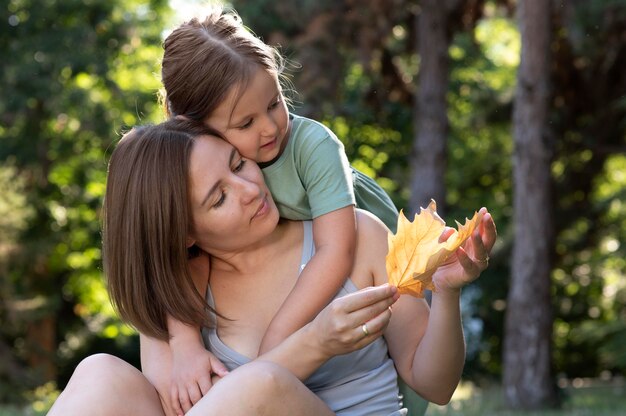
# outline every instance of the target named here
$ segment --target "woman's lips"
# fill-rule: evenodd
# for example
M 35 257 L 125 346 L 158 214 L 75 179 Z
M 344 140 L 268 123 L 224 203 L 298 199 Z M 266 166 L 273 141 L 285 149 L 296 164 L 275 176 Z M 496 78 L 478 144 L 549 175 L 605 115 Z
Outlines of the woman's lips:
M 269 205 L 266 197 L 263 197 L 261 204 L 260 204 L 252 218 L 253 219 L 260 217 L 266 214 L 269 210 Z

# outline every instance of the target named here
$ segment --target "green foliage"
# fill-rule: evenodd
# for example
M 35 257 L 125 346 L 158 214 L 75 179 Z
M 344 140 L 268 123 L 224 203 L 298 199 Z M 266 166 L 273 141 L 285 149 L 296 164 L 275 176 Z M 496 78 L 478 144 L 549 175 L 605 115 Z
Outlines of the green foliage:
M 115 320 L 106 292 L 101 272 L 100 231 L 99 213 L 104 192 L 107 157 L 110 147 L 128 126 L 159 119 L 158 107 L 154 97 L 160 83 L 155 75 L 160 54 L 161 32 L 167 9 L 167 0 L 138 1 L 72 0 L 57 1 L 9 0 L 0 9 L 0 54 L 5 57 L 0 75 L 3 91 L 0 107 L 0 158 L 2 167 L 0 181 L 8 183 L 0 199 L 0 221 L 3 245 L 0 251 L 1 313 L 6 323 L 0 330 L 0 341 L 15 348 L 15 365 L 30 364 L 41 351 L 33 350 L 33 343 L 43 342 L 27 330 L 34 322 L 44 324 L 58 332 L 61 337 L 59 352 L 54 339 L 46 339 L 39 347 L 62 368 L 74 351 Z M 0 382 L 21 384 L 23 380 L 13 371 L 0 375 Z M 40 382 L 36 379 L 26 384 Z
M 8 0 L 0 8 L 0 40 L 2 96 L 0 100 L 0 317 L 0 351 L 10 351 L 0 371 L 0 402 L 17 398 L 22 392 L 41 384 L 43 378 L 27 370 L 40 352 L 32 344 L 42 341 L 44 355 L 60 370 L 56 377 L 61 388 L 75 362 L 91 351 L 111 351 L 136 364 L 136 338 L 132 329 L 118 322 L 108 300 L 101 271 L 100 216 L 108 156 L 120 134 L 133 125 L 161 119 L 156 96 L 163 29 L 169 26 L 168 1 L 110 0 Z M 626 20 L 626 0 L 570 2 L 554 11 L 552 137 L 547 138 L 553 147 L 554 207 L 557 235 L 552 276 L 554 305 L 554 350 L 556 370 L 569 376 L 595 376 L 603 370 L 625 371 L 626 307 L 626 203 L 626 113 L 623 30 Z M 324 121 L 342 140 L 352 164 L 381 183 L 399 208 L 407 206 L 411 168 L 407 161 L 412 148 L 414 112 L 412 98 L 421 60 L 415 52 L 414 1 L 400 1 L 394 9 L 354 8 L 346 1 L 270 2 L 233 1 L 247 25 L 266 40 L 274 39 L 289 58 L 322 63 L 318 67 L 306 66 L 293 74 L 295 82 L 313 72 L 312 80 L 329 80 L 323 88 L 300 91 L 295 110 Z M 500 1 L 486 1 L 479 21 L 455 33 L 450 50 L 449 121 L 446 219 L 463 219 L 480 206 L 488 206 L 498 225 L 499 239 L 489 268 L 474 285 L 473 308 L 465 321 L 481 320 L 476 331 L 465 373 L 469 376 L 498 376 L 501 368 L 503 314 L 508 284 L 510 250 L 515 234 L 511 224 L 513 194 L 511 116 L 520 46 L 516 23 Z M 58 339 L 39 338 L 31 330 L 48 322 Z
M 553 211 L 558 235 L 554 256 L 555 354 L 557 371 L 573 376 L 596 375 L 604 369 L 624 370 L 615 342 L 606 342 L 589 330 L 592 326 L 602 333 L 610 328 L 611 339 L 621 340 L 621 329 L 607 325 L 612 320 L 624 320 L 624 247 L 626 224 L 624 208 L 623 155 L 610 155 L 610 148 L 623 152 L 626 125 L 623 70 L 624 54 L 623 30 L 626 11 L 626 0 L 581 2 L 557 6 L 555 21 L 553 107 L 551 118 L 555 190 Z M 461 219 L 480 206 L 488 206 L 498 225 L 499 239 L 489 268 L 474 285 L 480 292 L 473 315 L 482 320 L 482 337 L 477 355 L 469 359 L 465 372 L 469 375 L 500 375 L 503 320 L 508 287 L 509 259 L 515 233 L 511 226 L 513 185 L 511 163 L 513 150 L 511 117 L 521 45 L 515 19 L 503 2 L 488 1 L 475 27 L 456 33 L 450 48 L 448 167 L 446 175 L 448 218 Z M 282 39 L 281 45 L 296 58 L 303 55 L 307 63 L 311 54 L 330 55 L 342 63 L 324 68 L 317 76 L 342 79 L 332 94 L 319 97 L 314 89 L 301 91 L 302 109 L 311 113 L 307 103 L 316 103 L 312 115 L 321 119 L 340 136 L 353 164 L 379 181 L 399 207 L 407 207 L 410 168 L 407 164 L 413 138 L 413 103 L 402 94 L 402 88 L 412 93 L 420 62 L 414 50 L 412 19 L 400 12 L 376 15 L 378 25 L 354 27 L 354 16 L 366 16 L 369 11 L 352 9 L 343 1 L 335 5 L 353 11 L 334 34 L 323 31 L 322 21 L 334 19 L 333 8 L 321 3 L 325 18 L 283 19 L 291 6 L 264 6 L 263 14 L 248 2 L 234 2 L 245 23 L 266 38 Z M 320 70 L 306 65 L 294 75 L 296 83 L 308 71 Z M 307 49 L 299 52 L 296 45 L 302 45 L 302 39 L 308 39 Z M 385 26 L 391 29 L 383 34 L 376 30 Z M 402 80 L 403 84 L 389 82 L 390 78 Z M 406 10 L 413 10 L 406 1 Z

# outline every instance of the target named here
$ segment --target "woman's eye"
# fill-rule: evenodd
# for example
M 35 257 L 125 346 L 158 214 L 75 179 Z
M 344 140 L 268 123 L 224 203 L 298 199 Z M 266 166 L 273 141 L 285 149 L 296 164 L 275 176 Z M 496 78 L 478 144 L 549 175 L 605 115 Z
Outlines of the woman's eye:
M 234 167 L 233 172 L 238 172 L 242 170 L 246 162 L 246 160 L 242 158 L 243 159 L 240 159 L 239 163 Z
M 213 208 L 217 208 L 221 206 L 225 201 L 226 195 L 224 192 L 222 192 L 219 199 L 218 200 L 213 206 Z

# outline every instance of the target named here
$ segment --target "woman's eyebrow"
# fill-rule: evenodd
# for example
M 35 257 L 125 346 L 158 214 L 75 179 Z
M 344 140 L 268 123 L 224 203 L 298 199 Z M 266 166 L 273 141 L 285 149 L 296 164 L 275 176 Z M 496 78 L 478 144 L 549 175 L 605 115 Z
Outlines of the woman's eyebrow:
M 211 187 L 203 199 L 200 205 L 201 207 L 205 205 L 206 202 L 221 184 L 222 180 L 219 180 Z M 231 166 L 237 152 L 236 148 L 232 148 L 229 158 L 228 166 Z

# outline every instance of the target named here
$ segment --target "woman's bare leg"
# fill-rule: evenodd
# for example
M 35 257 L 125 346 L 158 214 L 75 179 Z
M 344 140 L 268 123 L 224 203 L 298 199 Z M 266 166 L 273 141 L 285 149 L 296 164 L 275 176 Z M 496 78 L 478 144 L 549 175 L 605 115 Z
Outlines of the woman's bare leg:
M 66 416 L 79 415 L 110 416 L 129 415 L 164 415 L 159 396 L 154 388 L 138 369 L 118 358 L 107 354 L 96 354 L 85 359 L 78 365 L 65 389 L 56 401 L 47 416 L 62 415 Z
M 325 403 L 314 394 L 298 379 L 290 372 L 282 367 L 272 363 L 255 361 L 245 365 L 232 372 L 215 384 L 205 396 L 185 415 L 187 416 L 232 415 L 270 415 L 274 416 L 287 415 L 314 416 L 334 415 Z
M 206 395 L 188 412 L 186 416 L 235 415 L 282 415 L 321 416 L 333 414 L 328 407 L 289 371 L 275 364 L 267 362 L 252 362 L 237 369 L 216 383 Z M 96 354 L 85 359 L 77 367 L 68 384 L 51 409 L 47 416 L 92 415 L 96 416 L 151 415 L 165 415 L 160 400 L 155 389 L 139 370 L 117 357 L 105 354 Z

